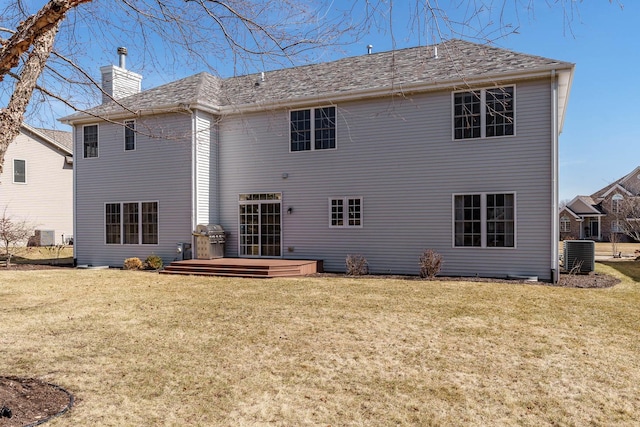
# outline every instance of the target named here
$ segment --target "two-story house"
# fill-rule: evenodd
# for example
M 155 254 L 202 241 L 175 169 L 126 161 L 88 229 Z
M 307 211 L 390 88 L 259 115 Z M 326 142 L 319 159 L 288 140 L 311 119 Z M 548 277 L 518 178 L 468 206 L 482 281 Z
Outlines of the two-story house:
M 24 221 L 37 231 L 32 243 L 46 245 L 69 243 L 73 238 L 73 166 L 72 133 L 50 129 L 36 128 L 23 123 L 18 135 L 8 148 L 5 157 L 4 169 L 0 177 L 0 214 L 19 222 Z
M 560 235 L 561 240 L 574 239 L 587 239 L 601 241 L 610 241 L 612 234 L 616 234 L 617 241 L 633 241 L 623 233 L 622 215 L 625 215 L 625 203 L 630 199 L 637 199 L 640 195 L 640 166 L 633 171 L 590 195 L 577 196 L 560 209 L 559 219 Z
M 220 224 L 227 233 L 226 257 L 304 259 L 322 259 L 326 271 L 344 271 L 347 254 L 364 254 L 373 273 L 418 274 L 418 256 L 426 249 L 434 249 L 444 257 L 442 274 L 468 276 L 534 275 L 552 281 L 558 270 L 558 137 L 563 125 L 574 68 L 574 64 L 453 39 L 436 45 L 379 53 L 225 79 L 202 73 L 138 93 L 117 95 L 85 114 L 76 114 L 62 119 L 73 126 L 77 159 L 75 163 L 75 257 L 80 264 L 121 266 L 124 258 L 155 253 L 168 262 L 175 258 L 176 242 L 190 242 L 197 224 Z M 128 71 L 119 66 L 103 67 L 104 88 L 117 87 Z

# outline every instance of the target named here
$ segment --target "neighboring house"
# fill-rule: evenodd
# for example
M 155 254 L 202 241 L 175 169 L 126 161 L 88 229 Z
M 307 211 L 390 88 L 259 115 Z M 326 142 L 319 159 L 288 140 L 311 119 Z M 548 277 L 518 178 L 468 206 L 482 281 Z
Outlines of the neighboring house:
M 621 234 L 622 227 L 620 223 L 623 205 L 626 199 L 640 197 L 640 166 L 630 173 L 601 189 L 589 196 L 577 196 L 560 209 L 559 219 L 561 240 L 574 239 L 587 239 L 601 241 L 609 241 L 612 233 L 617 233 L 620 241 L 630 241 L 629 237 Z
M 73 145 L 71 132 L 37 128 L 23 124 L 17 137 L 8 147 L 5 157 L 4 170 L 0 177 L 0 209 L 13 219 L 19 221 L 25 221 L 37 230 L 37 243 L 48 244 L 68 243 L 73 237 Z
M 76 196 L 75 256 L 79 264 L 122 266 L 124 258 L 157 254 L 167 262 L 176 258 L 176 243 L 191 242 L 197 224 L 220 224 L 227 233 L 226 257 L 258 257 L 323 260 L 326 271 L 344 271 L 347 254 L 364 254 L 372 273 L 418 274 L 418 257 L 428 247 L 443 255 L 443 275 L 500 277 L 525 274 L 552 281 L 558 270 L 558 137 L 563 124 L 574 68 L 573 64 L 453 39 L 442 44 L 347 58 L 331 62 L 224 79 L 202 73 L 100 105 L 86 114 L 77 114 L 61 119 L 74 127 Z M 105 88 L 117 86 L 117 78 L 127 79 L 124 67 L 102 67 Z M 132 72 L 132 79 L 139 85 L 139 75 Z

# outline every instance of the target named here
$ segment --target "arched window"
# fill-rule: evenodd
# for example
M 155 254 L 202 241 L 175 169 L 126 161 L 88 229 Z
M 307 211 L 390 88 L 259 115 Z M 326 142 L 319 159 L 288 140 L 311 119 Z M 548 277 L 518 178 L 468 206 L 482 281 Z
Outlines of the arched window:
M 615 194 L 612 198 L 612 213 L 617 214 L 621 213 L 623 196 L 619 194 Z
M 566 233 L 571 231 L 571 225 L 570 220 L 568 217 L 564 216 L 560 218 L 560 232 Z

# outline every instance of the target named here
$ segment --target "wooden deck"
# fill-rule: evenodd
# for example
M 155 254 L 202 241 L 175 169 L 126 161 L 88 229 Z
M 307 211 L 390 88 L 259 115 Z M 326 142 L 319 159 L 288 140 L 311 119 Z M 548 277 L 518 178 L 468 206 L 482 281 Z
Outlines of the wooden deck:
M 190 260 L 174 261 L 159 273 L 164 274 L 240 277 L 255 278 L 292 277 L 322 272 L 322 261 L 312 260 L 255 259 L 239 258 L 218 258 L 216 259 L 204 260 L 194 259 Z

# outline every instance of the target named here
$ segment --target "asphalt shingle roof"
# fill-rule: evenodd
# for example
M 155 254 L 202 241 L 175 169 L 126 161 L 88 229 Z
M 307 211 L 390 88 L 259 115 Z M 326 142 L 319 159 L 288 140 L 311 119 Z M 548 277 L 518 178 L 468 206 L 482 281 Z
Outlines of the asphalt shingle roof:
M 67 149 L 72 152 L 73 150 L 73 140 L 71 132 L 51 129 L 41 128 L 34 128 L 38 131 Z
M 345 58 L 334 61 L 265 72 L 262 83 L 260 73 L 223 79 L 204 72 L 127 97 L 115 102 L 104 104 L 90 110 L 91 114 L 99 116 L 126 112 L 122 105 L 135 112 L 174 105 L 200 103 L 211 106 L 222 107 L 263 104 L 314 97 L 325 99 L 361 92 L 381 90 L 406 90 L 418 85 L 463 84 L 470 79 L 487 78 L 498 78 L 512 74 L 547 70 L 572 68 L 574 64 L 461 40 L 450 40 L 436 45 L 438 56 L 434 55 L 434 46 L 417 47 Z M 76 114 L 66 119 L 84 117 L 86 114 Z

